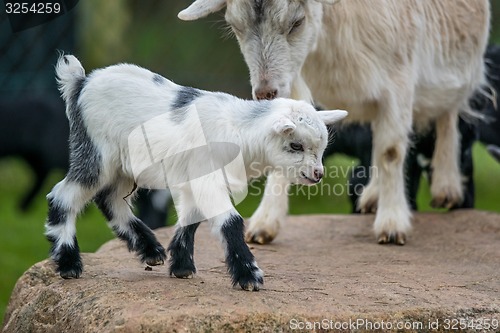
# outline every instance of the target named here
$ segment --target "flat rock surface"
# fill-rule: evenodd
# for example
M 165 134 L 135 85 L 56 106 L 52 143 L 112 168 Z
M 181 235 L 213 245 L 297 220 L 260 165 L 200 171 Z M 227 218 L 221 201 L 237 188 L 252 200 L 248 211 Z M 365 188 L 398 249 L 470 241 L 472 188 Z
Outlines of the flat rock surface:
M 377 245 L 371 227 L 373 216 L 292 216 L 271 245 L 250 245 L 259 265 L 265 271 L 265 286 L 260 292 L 248 292 L 232 287 L 224 265 L 222 248 L 207 226 L 202 224 L 196 236 L 195 256 L 198 272 L 193 279 L 169 278 L 166 266 L 153 267 L 149 272 L 119 240 L 110 241 L 94 254 L 83 254 L 84 272 L 79 280 L 64 280 L 54 273 L 54 265 L 47 260 L 34 265 L 19 280 L 13 292 L 4 321 L 3 332 L 135 332 L 234 331 L 281 332 L 304 328 L 308 330 L 331 329 L 357 330 L 410 328 L 414 331 L 453 331 L 453 325 L 466 331 L 478 331 L 500 319 L 500 214 L 475 211 L 457 211 L 450 213 L 417 214 L 414 219 L 414 230 L 405 246 Z M 156 230 L 159 240 L 166 247 L 173 233 L 173 227 Z M 500 330 L 489 327 L 492 332 Z

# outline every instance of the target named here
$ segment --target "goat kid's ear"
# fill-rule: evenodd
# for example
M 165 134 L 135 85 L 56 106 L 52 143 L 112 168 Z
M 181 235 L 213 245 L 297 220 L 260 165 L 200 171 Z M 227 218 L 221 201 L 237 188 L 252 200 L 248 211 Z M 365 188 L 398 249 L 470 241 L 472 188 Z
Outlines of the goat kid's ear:
M 327 110 L 323 111 L 318 111 L 318 113 L 321 119 L 325 124 L 325 125 L 329 125 L 337 122 L 345 118 L 348 114 L 348 112 L 343 110 Z
M 226 0 L 196 0 L 187 8 L 178 13 L 178 18 L 185 21 L 189 21 L 196 20 L 203 17 L 207 16 L 212 13 L 216 12 L 222 9 L 226 4 Z
M 276 121 L 273 126 L 274 131 L 279 134 L 282 135 L 287 135 L 291 133 L 296 129 L 296 125 L 292 122 L 292 120 L 286 117 L 282 117 Z

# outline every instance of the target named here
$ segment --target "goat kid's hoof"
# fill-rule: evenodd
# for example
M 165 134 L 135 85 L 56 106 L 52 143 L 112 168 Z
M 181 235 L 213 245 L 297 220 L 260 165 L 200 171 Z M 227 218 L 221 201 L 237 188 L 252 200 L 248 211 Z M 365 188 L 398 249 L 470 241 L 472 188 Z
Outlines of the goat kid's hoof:
M 259 291 L 264 283 L 264 272 L 254 263 L 252 264 L 247 264 L 244 268 L 240 268 L 240 273 L 233 277 L 233 287 L 239 284 L 242 289 L 248 291 Z
M 60 276 L 64 279 L 77 279 L 81 276 L 82 272 L 82 270 L 75 269 L 71 270 L 59 271 Z
M 144 258 L 143 263 L 144 261 L 147 265 L 152 266 L 164 265 L 164 261 L 166 260 L 166 253 L 163 247 L 159 247 L 155 249 L 154 253 L 148 255 Z
M 164 265 L 164 260 L 162 259 L 155 258 L 153 259 L 147 259 L 146 262 L 147 265 L 152 266 Z
M 171 275 L 175 276 L 176 278 L 185 279 L 190 279 L 194 277 L 195 271 L 189 270 L 190 269 L 186 269 L 182 270 L 176 270 L 171 272 Z
M 272 242 L 276 236 L 276 234 L 274 233 L 270 233 L 264 230 L 259 230 L 255 232 L 249 231 L 248 230 L 245 234 L 245 240 L 247 243 L 268 244 Z
M 388 244 L 392 243 L 398 245 L 405 245 L 406 241 L 406 234 L 402 232 L 398 232 L 392 233 L 383 232 L 378 236 L 377 241 L 380 244 Z
M 261 286 L 262 286 L 262 283 L 254 283 L 256 282 L 250 283 L 251 282 L 244 284 L 240 284 L 241 288 L 246 291 L 259 291 Z
M 260 269 L 256 268 L 258 269 L 252 272 L 252 277 L 250 278 L 240 278 L 238 282 L 238 283 L 243 290 L 248 291 L 259 291 L 263 284 L 263 273 Z

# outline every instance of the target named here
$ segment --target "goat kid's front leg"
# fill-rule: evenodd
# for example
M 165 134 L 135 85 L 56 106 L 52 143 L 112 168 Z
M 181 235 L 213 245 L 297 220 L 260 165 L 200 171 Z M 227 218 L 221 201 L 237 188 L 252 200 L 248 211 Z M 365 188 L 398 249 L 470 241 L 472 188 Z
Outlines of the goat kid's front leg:
M 201 222 L 197 222 L 192 224 L 184 226 L 178 225 L 174 236 L 167 250 L 170 256 L 169 261 L 170 266 L 169 269 L 169 274 L 179 278 L 192 278 L 196 271 L 194 260 L 194 239 L 196 230 Z
M 288 180 L 284 176 L 277 173 L 271 173 L 267 179 L 263 197 L 259 206 L 250 219 L 245 236 L 245 241 L 251 243 L 266 244 L 271 242 L 277 235 L 281 225 L 285 221 L 288 210 L 288 191 L 290 184 Z
M 216 218 L 214 222 L 214 226 L 221 235 L 223 244 L 225 248 L 226 264 L 232 280 L 233 286 L 239 284 L 242 289 L 249 291 L 258 291 L 263 284 L 263 271 L 258 267 L 253 255 L 244 240 L 244 219 L 235 211 Z
M 431 205 L 435 208 L 452 208 L 457 207 L 462 203 L 463 197 L 463 192 L 459 162 L 460 141 L 458 131 L 458 112 L 446 112 L 439 117 L 436 122 L 436 143 L 432 161 L 432 181 L 431 188 L 432 200 Z
M 234 285 L 239 284 L 242 289 L 251 291 L 260 289 L 263 282 L 263 274 L 257 265 L 251 252 L 244 240 L 244 222 L 242 217 L 238 214 L 233 205 L 227 189 L 225 179 L 222 174 L 214 173 L 207 176 L 191 180 L 189 185 L 181 188 L 179 192 L 177 188 L 172 188 L 174 201 L 179 215 L 179 226 L 169 247 L 170 261 L 170 272 L 177 277 L 184 278 L 192 276 L 196 271 L 193 258 L 194 240 L 194 234 L 200 222 L 206 220 L 210 223 L 215 234 L 219 235 L 225 250 L 226 264 Z

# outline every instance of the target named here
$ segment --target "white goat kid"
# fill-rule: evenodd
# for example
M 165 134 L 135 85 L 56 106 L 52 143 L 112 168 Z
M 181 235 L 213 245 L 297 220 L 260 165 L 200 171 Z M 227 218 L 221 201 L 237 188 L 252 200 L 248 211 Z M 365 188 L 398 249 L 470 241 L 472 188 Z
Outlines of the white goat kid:
M 487 44 L 490 12 L 488 0 L 309 0 L 198 0 L 178 14 L 182 20 L 194 20 L 226 7 L 225 19 L 235 34 L 249 69 L 254 98 L 261 99 L 288 97 L 316 102 L 328 108 L 349 109 L 351 121 L 371 121 L 373 133 L 373 165 L 378 169 L 360 198 L 359 207 L 364 212 L 376 212 L 374 230 L 379 243 L 404 244 L 411 227 L 411 217 L 404 191 L 403 165 L 412 129 L 424 129 L 432 122 L 436 123 L 437 137 L 433 160 L 432 204 L 436 207 L 453 207 L 462 201 L 462 190 L 458 162 L 458 146 L 457 119 L 460 111 L 469 111 L 467 101 L 477 87 L 484 83 L 483 54 Z M 271 241 L 275 236 L 286 213 L 287 197 L 266 196 L 253 217 L 247 231 L 247 240 L 261 243 Z M 270 188 L 287 181 L 273 174 L 267 182 Z
M 67 55 L 59 59 L 56 70 L 61 92 L 67 106 L 66 112 L 70 123 L 70 167 L 65 179 L 58 183 L 48 195 L 49 209 L 46 225 L 46 235 L 53 244 L 52 255 L 57 264 L 57 269 L 62 278 L 78 278 L 83 271 L 75 231 L 75 222 L 78 212 L 93 199 L 107 219 L 115 234 L 127 243 L 129 250 L 137 252 L 141 260 L 149 265 L 161 265 L 167 257 L 165 251 L 149 228 L 133 215 L 130 206 L 131 195 L 137 187 L 155 188 L 173 185 L 179 218 L 178 227 L 168 249 L 170 256 L 170 274 L 180 278 L 191 277 L 196 271 L 193 259 L 194 235 L 200 221 L 208 220 L 225 247 L 226 263 L 234 285 L 239 284 L 244 290 L 258 290 L 263 282 L 263 276 L 244 240 L 243 220 L 232 204 L 230 192 L 246 189 L 246 177 L 257 177 L 268 168 L 281 170 L 281 175 L 291 182 L 309 185 L 319 182 L 323 174 L 321 157 L 327 144 L 327 125 L 347 116 L 345 111 L 328 111 L 317 113 L 309 103 L 286 99 L 259 102 L 242 100 L 228 94 L 214 93 L 177 85 L 157 74 L 133 65 L 121 64 L 97 70 L 86 76 L 83 68 L 75 56 Z M 243 171 L 231 162 L 238 153 L 243 157 Z M 143 133 L 144 146 L 135 145 L 134 133 Z M 214 171 L 223 169 L 224 175 L 219 177 Z M 166 157 L 156 160 L 148 155 Z M 242 171 L 245 177 L 242 184 L 240 175 Z M 139 170 L 144 159 L 146 165 Z

